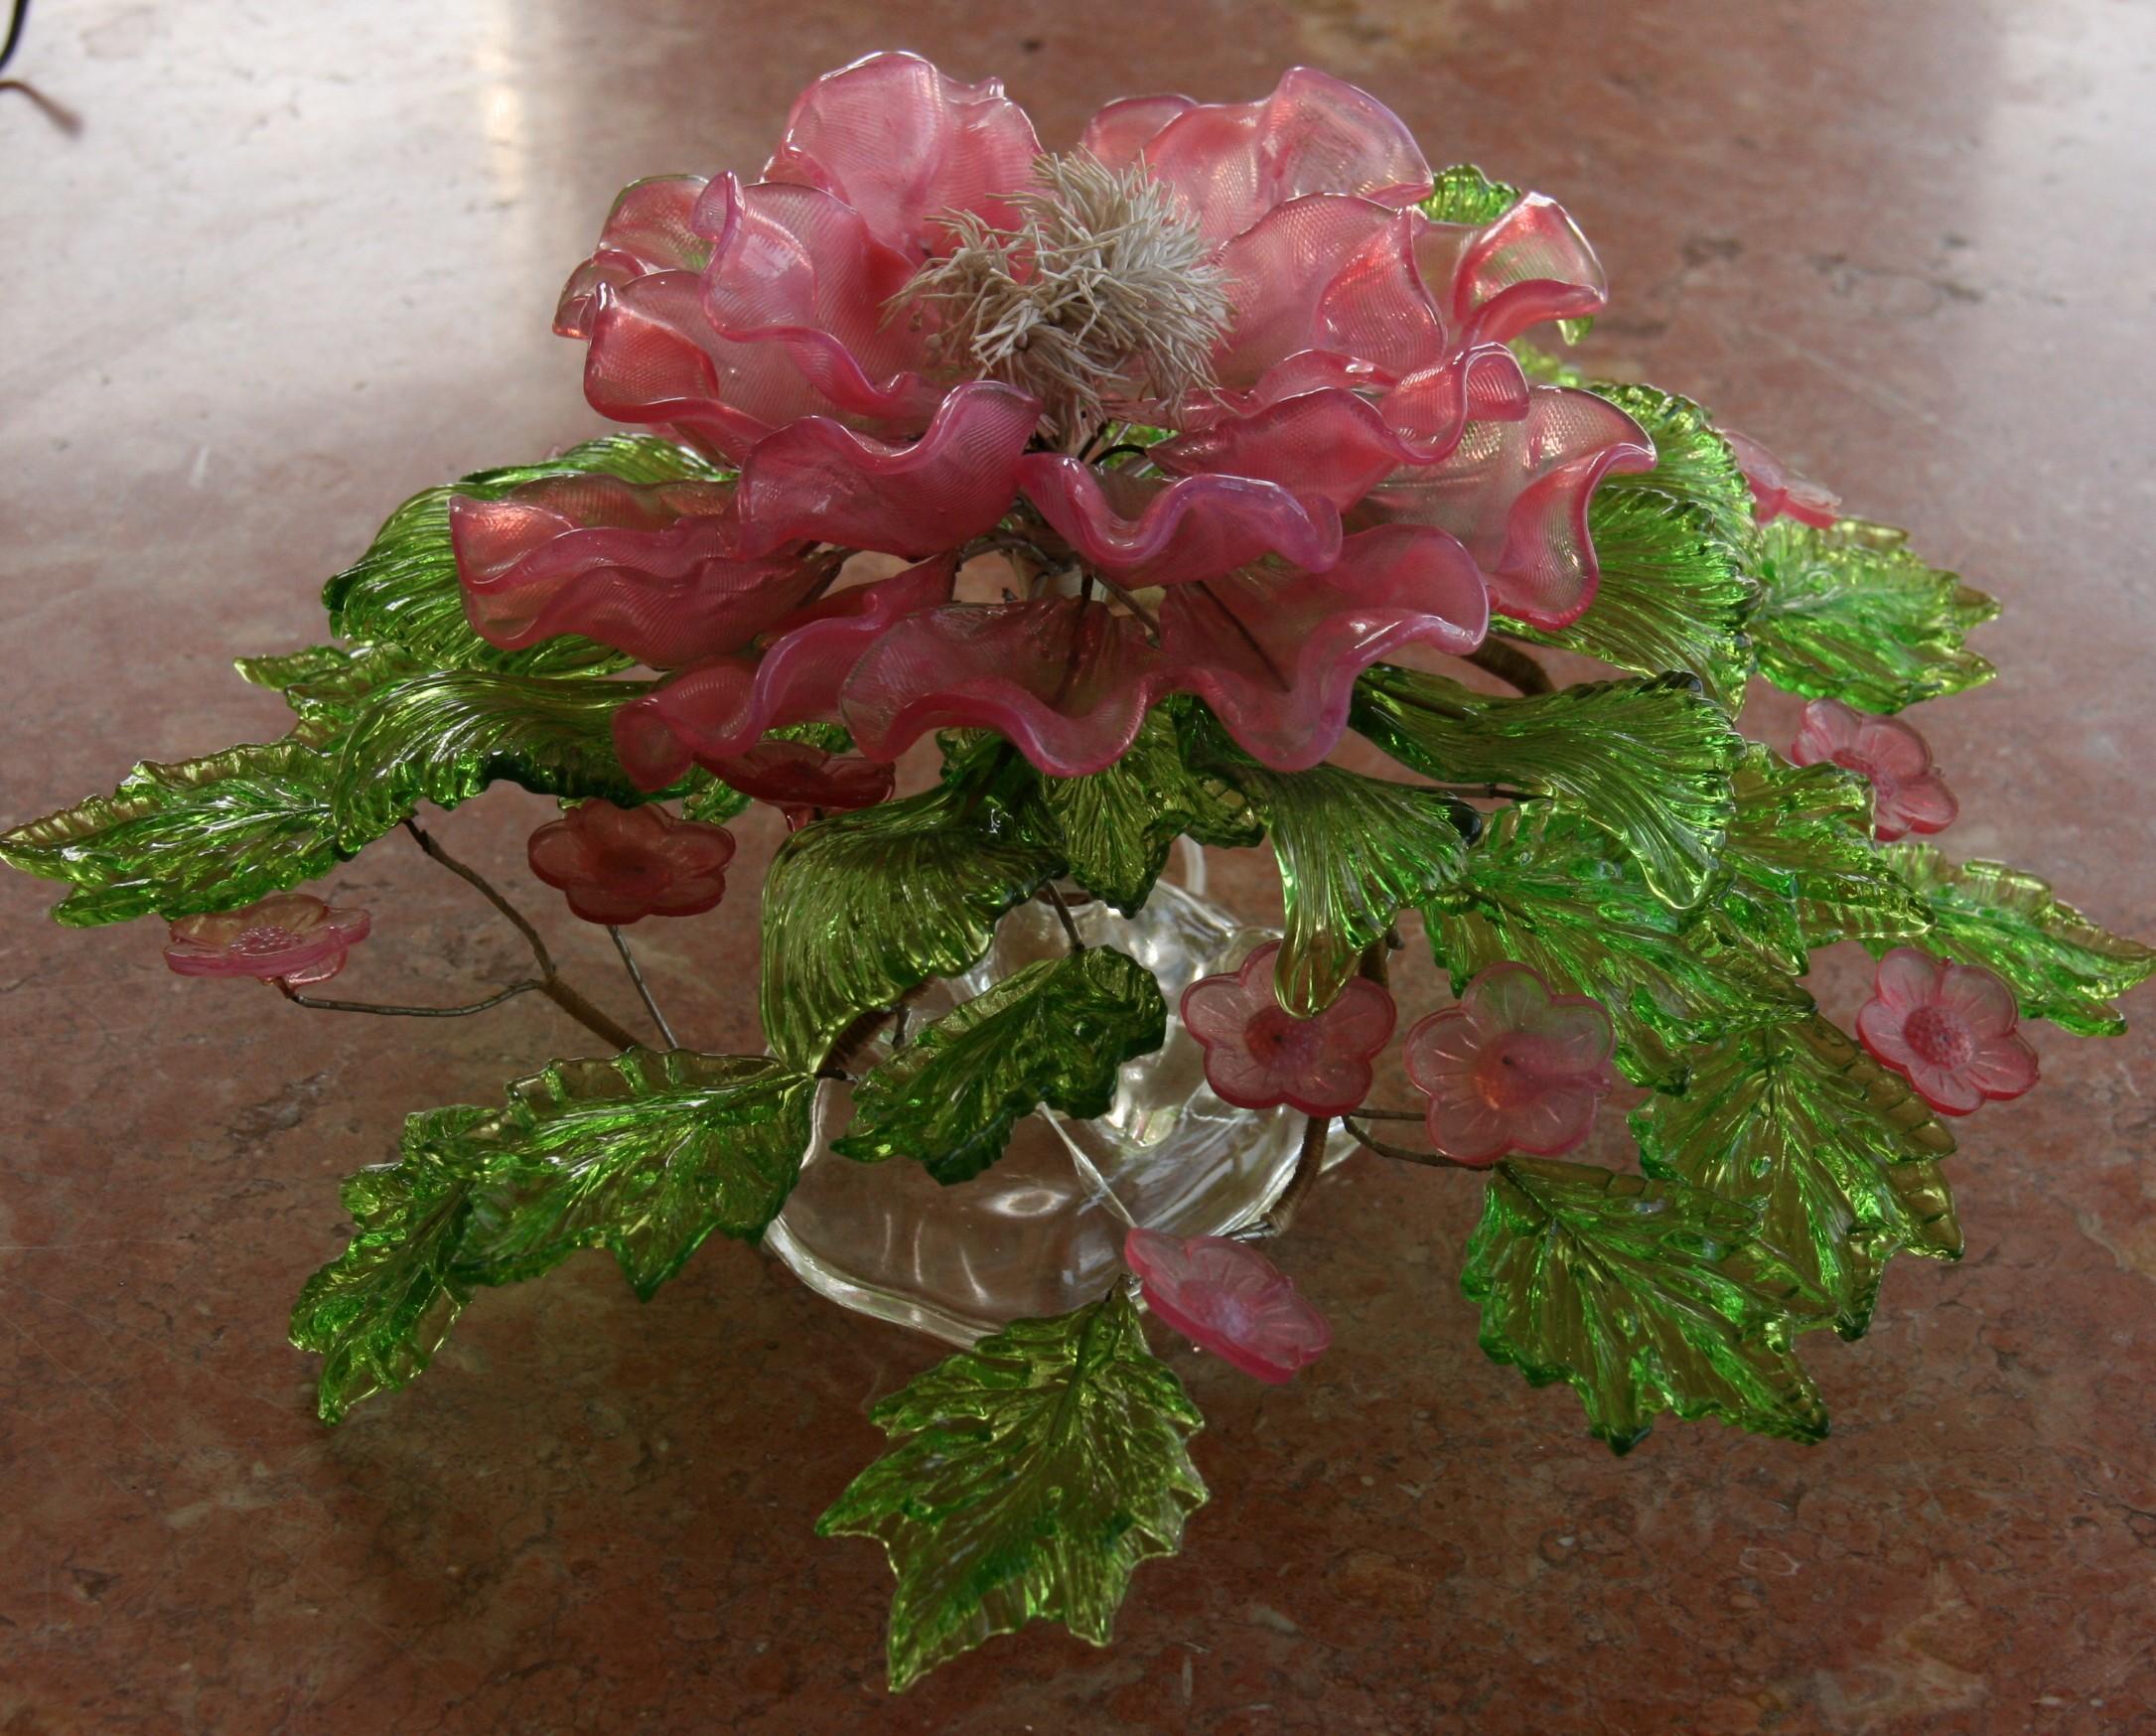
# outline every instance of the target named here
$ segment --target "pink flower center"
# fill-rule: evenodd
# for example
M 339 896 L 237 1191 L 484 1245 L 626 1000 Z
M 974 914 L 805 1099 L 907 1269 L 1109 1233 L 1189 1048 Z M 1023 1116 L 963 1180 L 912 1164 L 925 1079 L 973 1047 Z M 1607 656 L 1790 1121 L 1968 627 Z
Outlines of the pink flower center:
M 1322 1042 L 1318 1019 L 1298 1019 L 1275 1005 L 1262 1010 L 1249 1022 L 1244 1035 L 1245 1048 L 1253 1062 L 1269 1072 L 1303 1070 L 1321 1058 Z
M 1852 749 L 1842 749 L 1833 754 L 1831 763 L 1865 777 L 1873 786 L 1875 794 L 1875 804 L 1882 807 L 1891 805 L 1898 792 L 1900 782 L 1893 774 Z
M 1976 1042 L 1965 1021 L 1951 1010 L 1936 1006 L 1925 1006 L 1914 1011 L 1905 1022 L 1903 1035 L 1912 1050 L 1927 1064 L 1950 1070 L 1965 1066 L 1975 1054 Z
M 1503 1034 L 1484 1048 L 1476 1062 L 1473 1077 L 1476 1091 L 1488 1107 L 1502 1111 L 1516 1109 L 1537 1100 L 1565 1077 L 1565 1072 L 1547 1040 L 1529 1031 Z
M 644 851 L 628 850 L 603 850 L 595 857 L 593 878 L 612 891 L 631 895 L 660 892 L 668 887 L 673 877 L 671 865 L 662 858 Z
M 293 931 L 281 925 L 267 924 L 248 928 L 233 937 L 226 949 L 229 953 L 239 956 L 267 956 L 286 950 L 299 942 L 300 937 Z

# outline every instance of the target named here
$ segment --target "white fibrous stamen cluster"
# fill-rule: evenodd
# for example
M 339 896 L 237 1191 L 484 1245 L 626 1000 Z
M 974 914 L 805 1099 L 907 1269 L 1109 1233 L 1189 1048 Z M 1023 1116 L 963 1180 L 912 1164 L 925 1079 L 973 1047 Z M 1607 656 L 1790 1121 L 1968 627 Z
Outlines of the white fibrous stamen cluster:
M 1174 196 L 1141 166 L 1119 172 L 1082 153 L 1038 158 L 1032 187 L 1012 198 L 1022 219 L 1014 228 L 998 228 L 970 212 L 946 217 L 956 246 L 921 269 L 893 304 L 934 307 L 939 317 L 931 350 L 944 368 L 1005 381 L 1039 396 L 1050 436 L 1072 441 L 1101 422 L 1110 403 L 1173 402 L 1214 387 L 1211 356 L 1231 315 L 1222 271 Z

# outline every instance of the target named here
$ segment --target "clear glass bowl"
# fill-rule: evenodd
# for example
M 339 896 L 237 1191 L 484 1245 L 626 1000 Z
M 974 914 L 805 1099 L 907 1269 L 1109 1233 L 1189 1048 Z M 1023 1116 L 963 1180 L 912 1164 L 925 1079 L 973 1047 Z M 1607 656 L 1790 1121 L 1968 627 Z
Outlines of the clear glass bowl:
M 1132 1223 L 1182 1235 L 1228 1232 L 1259 1217 L 1284 1186 L 1295 1165 L 1304 1118 L 1290 1110 L 1244 1111 L 1222 1102 L 1205 1084 L 1202 1052 L 1174 1012 L 1184 988 L 1198 977 L 1229 969 L 1274 935 L 1245 926 L 1202 897 L 1203 863 L 1193 851 L 1193 891 L 1161 881 L 1139 915 L 1127 920 L 1095 902 L 1073 913 L 1085 942 L 1116 946 L 1152 969 L 1170 1008 L 1163 1048 L 1125 1065 L 1109 1115 L 1083 1123 L 1045 1109 L 1019 1122 L 1003 1158 L 974 1179 L 946 1188 L 906 1158 L 865 1165 L 829 1150 L 851 1118 L 847 1086 L 828 1081 L 819 1089 L 813 1142 L 787 1208 L 766 1232 L 765 1244 L 811 1288 L 847 1307 L 963 1345 L 1016 1319 L 1064 1313 L 1099 1296 L 1118 1267 L 1123 1233 Z M 933 985 L 912 1016 L 932 1019 L 1030 962 L 1061 954 L 1068 945 L 1053 910 L 1036 899 L 1007 914 L 984 960 L 961 976 Z M 864 1067 L 888 1052 L 881 1040 L 859 1063 Z

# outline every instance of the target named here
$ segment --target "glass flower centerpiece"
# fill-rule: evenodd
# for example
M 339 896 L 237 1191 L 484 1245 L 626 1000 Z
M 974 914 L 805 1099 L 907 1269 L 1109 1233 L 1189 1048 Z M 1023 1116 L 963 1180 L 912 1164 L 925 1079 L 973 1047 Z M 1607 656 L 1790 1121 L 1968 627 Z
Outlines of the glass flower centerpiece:
M 1588 377 L 1561 357 L 1605 303 L 1602 271 L 1561 208 L 1463 166 L 1434 171 L 1398 119 L 1365 93 L 1304 69 L 1254 102 L 1125 98 L 1052 152 L 1002 90 L 892 53 L 832 72 L 801 94 L 760 178 L 665 176 L 627 189 L 560 298 L 556 329 L 584 346 L 587 399 L 628 431 L 417 494 L 326 591 L 330 640 L 238 665 L 291 704 L 290 734 L 170 765 L 0 836 L 7 862 L 70 883 L 63 924 L 164 918 L 172 969 L 261 981 L 305 1009 L 458 1017 L 538 992 L 583 1032 L 487 1100 L 412 1113 L 391 1161 L 350 1180 L 351 1248 L 305 1284 L 291 1336 L 320 1358 L 323 1418 L 415 1377 L 475 1294 L 603 1247 L 647 1295 L 715 1232 L 769 1243 L 824 1292 L 963 1346 L 872 1411 L 893 1440 L 819 1521 L 884 1542 L 900 1584 L 888 1636 L 892 1683 L 1038 1617 L 1102 1643 L 1137 1563 L 1176 1548 L 1206 1492 L 1189 1446 L 1202 1422 L 1145 1318 L 1265 1381 L 1323 1377 L 1324 1298 L 1297 1290 L 1290 1226 L 1328 1160 L 1359 1147 L 1484 1196 L 1462 1276 L 1490 1356 L 1579 1391 L 1592 1432 L 1623 1452 L 1664 1411 L 1816 1441 L 1827 1421 L 1796 1343 L 1815 1327 L 1861 1336 L 1889 1258 L 1958 1254 L 1946 1121 L 2036 1083 L 2024 1019 L 2106 1035 L 2156 954 L 2097 928 L 2032 874 L 1898 839 L 1949 826 L 1957 804 L 1905 710 L 1992 676 L 1964 639 L 1994 605 L 1685 397 Z M 370 918 L 296 890 L 396 831 L 485 895 L 530 943 L 533 972 L 460 1007 L 397 1007 L 313 992 L 366 954 Z M 655 1044 L 569 984 L 520 901 L 448 853 L 421 820 L 502 780 L 560 799 L 528 844 L 532 880 L 614 935 Z M 695 918 L 762 871 L 761 1054 L 711 1055 L 677 1042 L 623 931 Z M 1285 924 L 1261 935 L 1161 877 L 1179 840 L 1276 854 Z M 1847 940 L 1881 958 L 1868 1005 L 1822 1010 L 1802 980 L 1811 950 Z M 1736 719 L 1754 676 L 1811 700 L 1794 743 L 1748 740 Z M 1452 983 L 1445 1005 L 1398 1006 L 1386 962 L 1419 934 Z M 1566 1161 L 1628 1081 L 1636 1168 Z M 781 808 L 790 833 L 768 865 L 744 860 L 724 823 L 754 800 Z M 1603 675 L 1558 688 L 1535 647 L 1596 659 Z M 1403 1101 L 1369 1100 L 1388 1054 L 1404 1063 Z

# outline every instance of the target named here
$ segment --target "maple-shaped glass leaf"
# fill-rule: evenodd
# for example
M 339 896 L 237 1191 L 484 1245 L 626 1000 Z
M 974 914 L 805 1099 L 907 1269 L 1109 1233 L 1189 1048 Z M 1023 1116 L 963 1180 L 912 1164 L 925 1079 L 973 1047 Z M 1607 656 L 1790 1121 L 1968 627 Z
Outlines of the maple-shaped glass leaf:
M 1816 1016 L 1730 1036 L 1696 1053 L 1682 1095 L 1656 1095 L 1630 1117 L 1648 1174 L 1679 1179 L 1720 1198 L 1759 1209 L 1761 1231 L 1807 1284 L 1834 1303 L 1833 1324 L 1845 1339 L 1860 1337 L 1868 1325 L 1886 1260 L 1902 1249 L 1937 1258 L 1958 1258 L 1963 1247 L 1950 1194 L 1938 1162 L 1954 1151 L 1954 1139 L 1904 1082 L 1881 1068 L 1841 1031 Z
M 871 1536 L 883 1544 L 897 1580 L 886 1645 L 890 1685 L 898 1691 L 948 1659 L 1038 1619 L 1058 1621 L 1091 1645 L 1104 1646 L 1136 1565 L 1180 1549 L 1185 1519 L 1208 1497 L 1186 1445 L 1204 1421 L 1170 1369 L 1148 1354 L 1137 1310 L 1120 1283 L 1098 1302 L 1062 1317 L 1021 1321 L 939 1364 L 873 1407 L 869 1416 L 894 1442 L 816 1521 L 818 1534 Z
M 1488 1187 L 1484 1214 L 1467 1246 L 1461 1286 L 1482 1310 L 1480 1344 L 1492 1359 L 1516 1366 L 1534 1385 L 1566 1379 L 1583 1397 L 1592 1433 L 1622 1454 L 1639 1442 L 1660 1411 L 1691 1419 L 1711 1415 L 1762 1433 L 1814 1442 L 1828 1431 L 1819 1393 L 1790 1349 L 1791 1334 L 1832 1310 L 1774 1247 L 1757 1236 L 1754 1210 L 1682 1184 L 1568 1163 L 1514 1158 L 1499 1164 Z
M 452 545 L 448 509 L 453 495 L 494 501 L 530 482 L 601 474 L 634 484 L 722 480 L 728 473 L 673 442 L 649 436 L 614 435 L 586 442 L 540 463 L 483 471 L 413 496 L 392 512 L 361 559 L 327 582 L 322 596 L 335 635 L 358 642 L 402 647 L 428 669 L 467 667 L 533 673 L 552 673 L 622 666 L 629 660 L 616 651 L 570 635 L 552 639 L 518 651 L 502 651 L 479 638 L 467 621 Z
M 861 1012 L 885 1006 L 924 979 L 962 971 L 986 951 L 997 918 L 1061 870 L 1056 853 L 1018 833 L 1005 810 L 962 778 L 917 796 L 817 820 L 789 837 L 774 859 L 764 888 L 762 1009 L 766 1033 L 776 1055 L 806 1072 L 815 1069 L 845 1027 Z
M 2112 1002 L 2147 979 L 2156 968 L 2156 949 L 2107 931 L 2054 896 L 2048 881 L 1997 862 L 1974 860 L 1955 866 L 1931 845 L 1906 841 L 1886 848 L 1881 854 L 1923 906 L 1934 926 L 1915 942 L 1930 954 L 1995 971 L 2013 988 L 2023 1017 L 2044 1018 L 2078 1035 L 2117 1035 L 2126 1029 L 2125 1017 Z M 1892 942 L 1886 937 L 1869 942 L 1874 953 L 1883 953 Z
M 1111 948 L 1093 947 L 1026 966 L 943 1017 L 924 1026 L 855 1086 L 853 1126 L 832 1148 L 848 1157 L 870 1162 L 900 1155 L 918 1159 L 944 1184 L 967 1181 L 1000 1157 L 1016 1121 L 1043 1103 L 1080 1120 L 1105 1115 L 1114 1101 L 1122 1063 L 1160 1048 L 1166 1033 L 1167 1007 L 1152 973 L 1134 959 Z
M 1265 826 L 1278 861 L 1285 911 L 1283 940 L 1275 965 L 1275 992 L 1282 1007 L 1302 1018 L 1329 1007 L 1357 971 L 1362 952 L 1385 935 L 1399 911 L 1428 899 L 1455 880 L 1482 820 L 1472 807 L 1438 792 L 1364 776 L 1325 764 L 1300 773 L 1279 773 L 1237 756 L 1222 758 L 1221 769 L 1244 795 Z
M 240 746 L 190 761 L 138 764 L 110 796 L 97 796 L 0 833 L 0 860 L 28 873 L 72 882 L 74 888 L 52 913 L 64 926 L 84 927 L 133 919 L 151 913 L 172 917 L 233 909 L 326 873 L 347 856 L 332 809 L 333 762 L 308 743 L 290 738 L 276 743 Z
M 1833 697 L 1866 712 L 1891 713 L 1922 700 L 1951 694 L 1992 679 L 1996 669 L 1962 643 L 1968 631 L 1997 615 L 1997 603 L 1910 552 L 1905 531 L 1861 520 L 1845 520 L 1830 529 L 1814 529 L 1789 517 L 1764 526 L 1757 572 L 1763 591 L 1750 625 L 1760 674 L 1780 687 L 1811 697 Z
M 1612 493 L 1605 485 L 1589 504 L 1590 530 L 1601 571 L 1599 587 L 1586 613 L 1563 630 L 1544 632 L 1499 616 L 1492 627 L 1509 636 L 1589 655 L 1620 668 L 1649 673 L 1683 669 L 1697 676 L 1709 696 L 1731 713 L 1741 707 L 1753 655 L 1744 628 L 1759 589 L 1745 573 L 1739 548 L 1717 531 L 1713 513 L 1658 490 L 1633 489 Z
M 1684 1081 L 1686 1048 L 1738 1029 L 1779 1022 L 1811 1008 L 1811 997 L 1796 978 L 1775 968 L 1731 931 L 1712 904 L 1681 913 L 1654 895 L 1622 845 L 1575 810 L 1511 807 L 1496 814 L 1456 880 L 1422 904 L 1429 940 L 1457 995 L 1482 968 L 1509 959 L 1528 964 L 1562 992 L 1589 994 L 1605 1004 L 1617 1029 L 1617 1066 L 1635 1082 L 1674 1090 Z
M 367 700 L 340 745 L 332 797 L 345 840 L 362 842 L 399 822 L 422 798 L 450 808 L 500 779 L 539 793 L 579 798 L 604 797 L 628 806 L 647 798 L 621 767 L 614 745 L 611 719 L 620 706 L 646 689 L 643 683 L 587 678 L 555 678 L 456 668 L 396 684 Z
M 1752 489 L 1729 442 L 1712 425 L 1705 411 L 1694 401 L 1644 383 L 1595 380 L 1587 388 L 1632 416 L 1653 439 L 1656 463 L 1647 471 L 1607 476 L 1596 493 L 1616 499 L 1640 490 L 1667 496 L 1701 509 L 1714 536 L 1741 554 L 1750 552 L 1757 536 Z
M 1866 781 L 1827 762 L 1797 768 L 1758 743 L 1747 743 L 1734 780 L 1736 808 L 1721 858 L 1729 879 L 1722 903 L 1734 927 L 1786 971 L 1804 972 L 1811 949 L 1841 939 L 1894 941 L 1922 936 L 1931 918 L 1871 839 L 1871 790 Z
M 1731 770 L 1744 744 L 1720 709 L 1699 695 L 1695 680 L 1684 675 L 1575 685 L 1550 694 L 1512 699 L 1484 696 L 1442 676 L 1377 664 L 1359 683 L 1353 720 L 1357 729 L 1403 763 L 1443 784 L 1494 783 L 1571 798 L 1584 813 L 1618 837 L 1635 856 L 1649 885 L 1667 902 L 1687 909 L 1704 895 L 1733 812 Z

